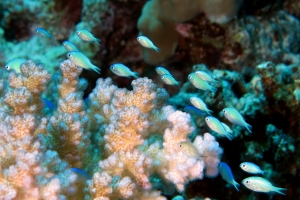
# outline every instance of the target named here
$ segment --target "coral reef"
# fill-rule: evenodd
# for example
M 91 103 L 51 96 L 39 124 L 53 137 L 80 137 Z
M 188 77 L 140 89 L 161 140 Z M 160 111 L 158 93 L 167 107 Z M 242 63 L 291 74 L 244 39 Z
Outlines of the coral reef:
M 165 105 L 168 95 L 164 89 L 158 88 L 150 79 L 141 78 L 132 82 L 133 90 L 119 89 L 113 85 L 111 79 L 99 79 L 95 88 L 85 103 L 83 99 L 83 91 L 87 85 L 85 80 L 78 78 L 83 69 L 74 65 L 71 61 L 67 60 L 60 64 L 60 72 L 53 77 L 57 84 L 53 89 L 56 108 L 52 109 L 46 109 L 40 95 L 45 90 L 51 76 L 43 67 L 29 60 L 21 66 L 21 73 L 10 72 L 7 87 L 4 87 L 6 81 L 2 79 L 2 92 L 6 94 L 1 100 L 2 109 L 1 145 L 3 151 L 1 155 L 2 183 L 6 186 L 5 193 L 1 193 L 1 198 L 11 199 L 18 198 L 43 199 L 45 194 L 50 199 L 61 199 L 64 195 L 67 199 L 73 196 L 84 196 L 83 183 L 71 168 L 80 168 L 86 170 L 92 177 L 87 186 L 86 198 L 95 199 L 99 198 L 106 199 L 122 198 L 127 199 L 165 199 L 153 186 L 149 178 L 152 174 L 159 174 L 164 181 L 174 183 L 178 191 L 183 191 L 185 184 L 194 179 L 202 179 L 204 175 L 212 177 L 218 174 L 218 165 L 222 151 L 215 139 L 209 133 L 195 137 L 194 144 L 199 152 L 200 157 L 194 158 L 180 149 L 179 142 L 189 141 L 188 136 L 194 129 L 190 116 L 169 106 Z
M 300 156 L 297 150 L 300 146 L 299 134 L 300 106 L 300 39 L 299 0 L 261 1 L 243 0 L 152 0 L 148 1 L 128 0 L 33 1 L 29 0 L 4 1 L 0 2 L 0 65 L 4 66 L 10 59 L 19 58 L 29 60 L 20 67 L 21 72 L 0 70 L 0 199 L 77 199 L 268 199 L 297 199 L 300 195 L 299 177 Z M 256 193 L 241 185 L 238 192 L 218 175 L 218 165 L 220 161 L 228 163 L 238 183 L 249 176 L 238 167 L 241 162 L 253 162 L 265 170 L 264 177 L 279 187 L 286 188 L 285 195 Z M 214 132 L 209 133 L 204 114 L 186 109 L 191 104 L 190 97 L 200 97 L 212 111 L 212 115 L 232 128 L 233 140 L 224 139 Z M 101 70 L 101 75 L 78 67 L 66 58 L 66 51 L 61 44 L 68 39 Z M 215 92 L 197 90 L 188 80 L 188 74 L 199 70 L 204 71 L 218 81 L 209 84 L 217 88 Z M 253 128 L 251 134 L 244 128 L 233 124 L 225 118 L 222 111 L 226 107 L 235 107 Z M 109 65 L 120 62 L 141 74 L 139 79 L 118 77 L 109 70 Z M 155 70 L 157 63 L 166 68 L 179 83 L 180 88 L 163 84 L 161 77 L 156 75 Z M 79 29 L 87 29 L 96 37 L 101 39 L 100 45 L 81 41 L 75 32 Z M 139 35 L 146 35 L 162 50 L 158 52 L 141 47 L 136 39 Z M 53 35 L 52 39 L 38 37 L 34 32 L 37 27 L 42 27 Z

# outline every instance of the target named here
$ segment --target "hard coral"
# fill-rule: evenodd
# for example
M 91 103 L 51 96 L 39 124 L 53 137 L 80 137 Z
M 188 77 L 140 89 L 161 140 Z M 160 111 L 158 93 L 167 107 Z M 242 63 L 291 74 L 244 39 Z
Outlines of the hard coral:
M 195 141 L 199 146 L 198 152 L 209 157 L 192 158 L 179 148 L 178 143 L 184 141 L 189 141 L 188 136 L 194 129 L 189 115 L 180 111 L 176 111 L 170 106 L 164 105 L 169 96 L 165 90 L 157 87 L 150 79 L 140 78 L 132 82 L 133 90 L 120 89 L 113 85 L 111 79 L 99 79 L 96 87 L 86 101 L 83 100 L 83 91 L 86 87 L 86 80 L 78 78 L 82 70 L 66 59 L 60 66 L 61 71 L 53 77 L 56 85 L 53 89 L 54 108 L 45 109 L 39 94 L 46 90 L 51 75 L 41 66 L 29 61 L 22 65 L 20 73 L 10 72 L 8 85 L 2 79 L 2 92 L 6 92 L 5 97 L 0 99 L 2 107 L 0 111 L 0 144 L 1 152 L 0 167 L 3 171 L 0 180 L 6 191 L 1 193 L 1 198 L 13 199 L 14 198 L 23 199 L 27 197 L 31 199 L 55 199 L 81 197 L 85 195 L 87 199 L 104 198 L 102 199 L 120 198 L 165 199 L 157 189 L 152 183 L 151 175 L 157 174 L 168 183 L 174 183 L 179 191 L 183 191 L 185 185 L 189 180 L 203 178 L 204 173 L 208 176 L 214 176 L 222 151 L 211 135 L 205 134 L 203 140 L 200 135 Z M 80 167 L 93 176 L 86 186 L 83 180 L 73 172 Z M 88 174 L 85 179 L 90 179 Z M 84 193 L 83 187 L 87 188 Z
M 1 199 L 52 199 L 69 198 L 76 193 L 76 188 L 77 176 L 68 168 L 68 164 L 58 158 L 56 152 L 47 151 L 44 147 L 42 142 L 38 139 L 34 133 L 40 121 L 45 121 L 40 119 L 42 112 L 35 108 L 44 106 L 35 93 L 44 91 L 47 82 L 50 78 L 48 72 L 31 61 L 29 61 L 22 66 L 21 74 L 16 74 L 13 72 L 10 74 L 9 85 L 12 86 L 4 99 L 4 104 L 13 109 L 7 109 L 1 110 L 0 137 L 1 151 L 0 168 L 2 171 L 0 179 L 2 186 L 0 196 Z M 73 186 L 73 193 L 70 190 Z M 26 92 L 26 97 L 23 96 Z

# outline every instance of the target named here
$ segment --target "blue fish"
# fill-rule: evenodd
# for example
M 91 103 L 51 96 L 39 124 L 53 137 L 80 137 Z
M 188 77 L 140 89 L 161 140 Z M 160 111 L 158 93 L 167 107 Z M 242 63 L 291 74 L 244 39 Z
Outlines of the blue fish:
M 239 191 L 237 186 L 239 186 L 239 185 L 234 179 L 234 177 L 230 168 L 225 162 L 220 162 L 219 167 L 219 171 L 223 179 L 224 180 L 229 183 L 233 185 L 236 189 L 238 191 Z
M 71 168 L 73 171 L 74 172 L 79 175 L 82 176 L 87 179 L 91 179 L 91 175 L 90 177 L 86 172 L 79 168 Z
M 37 28 L 36 30 L 36 34 L 41 37 L 46 38 L 53 38 L 53 36 L 48 32 L 44 29 L 42 28 Z
M 42 98 L 42 99 L 44 103 L 49 109 L 54 110 L 55 109 L 55 105 L 51 102 L 45 98 Z
M 204 112 L 197 108 L 193 106 L 186 106 L 184 109 L 184 111 L 190 114 L 196 115 L 199 116 L 199 115 L 202 116 L 206 116 L 207 114 L 208 113 Z
M 89 106 L 89 102 L 90 104 L 89 100 L 89 96 L 88 96 L 84 99 L 84 104 L 85 102 L 86 106 Z

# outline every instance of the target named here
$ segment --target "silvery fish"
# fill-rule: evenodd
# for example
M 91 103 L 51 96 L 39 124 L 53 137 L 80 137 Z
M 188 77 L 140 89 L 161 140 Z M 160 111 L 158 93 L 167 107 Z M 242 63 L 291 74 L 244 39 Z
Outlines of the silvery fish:
M 253 176 L 254 177 L 249 177 L 243 180 L 242 183 L 243 183 L 245 187 L 256 192 L 262 192 L 267 193 L 272 192 L 276 192 L 280 194 L 285 195 L 282 191 L 282 190 L 286 190 L 285 188 L 281 188 L 273 186 L 269 181 L 261 177 L 257 177 Z
M 226 131 L 224 127 L 218 119 L 214 117 L 210 116 L 209 116 L 205 118 L 206 124 L 208 125 L 211 130 L 223 136 L 225 136 L 230 140 L 232 140 L 232 135 Z
M 217 90 L 218 89 L 210 85 L 205 81 L 197 77 L 195 73 L 190 73 L 192 74 L 189 74 L 188 78 L 189 80 L 194 86 L 195 87 L 202 90 L 209 90 L 213 92 L 214 94 Z
M 80 39 L 84 41 L 91 42 L 96 42 L 100 47 L 100 42 L 101 40 L 97 38 L 94 37 L 93 34 L 88 31 L 88 30 L 83 29 L 81 30 L 77 30 L 76 32 Z
M 162 75 L 161 78 L 164 83 L 170 85 L 178 85 L 176 86 L 180 87 L 180 82 L 176 81 L 174 77 L 172 75 L 166 74 L 167 75 Z
M 186 155 L 190 157 L 196 158 L 200 158 L 200 156 L 199 152 L 195 146 L 190 142 L 181 142 L 180 141 L 179 146 L 182 152 Z
M 192 104 L 192 105 L 201 110 L 205 112 L 207 112 L 208 115 L 211 115 L 212 111 L 208 109 L 205 103 L 201 98 L 196 97 L 192 97 L 191 96 L 190 101 Z
M 241 169 L 249 173 L 256 174 L 264 174 L 264 171 L 260 169 L 261 168 L 253 163 L 249 162 L 244 162 L 240 164 Z
M 239 185 L 234 179 L 234 177 L 230 168 L 227 163 L 223 162 L 220 162 L 219 167 L 219 171 L 223 179 L 224 180 L 229 183 L 233 185 L 236 189 L 238 191 L 239 191 L 237 186 L 239 186 Z
M 44 29 L 42 28 L 37 28 L 36 30 L 36 34 L 41 37 L 46 38 L 53 38 L 53 36 L 48 32 Z
M 138 78 L 139 73 L 137 72 L 132 72 L 128 67 L 121 63 L 116 63 L 110 66 L 110 70 L 115 74 L 119 76 L 125 77 L 129 77 L 132 76 L 136 78 Z
M 5 65 L 5 69 L 9 71 L 12 70 L 13 70 L 17 73 L 20 73 L 21 72 L 20 68 L 22 64 L 26 62 L 26 60 L 24 59 L 18 58 L 16 58 L 11 60 Z
M 232 123 L 236 125 L 242 126 L 245 127 L 251 134 L 251 130 L 252 126 L 245 122 L 244 118 L 243 117 L 235 108 L 224 108 L 223 111 L 225 117 Z
M 160 51 L 160 49 L 154 45 L 152 41 L 148 38 L 145 36 L 138 36 L 137 39 L 139 43 L 143 46 L 147 48 L 153 49 L 158 52 Z
M 213 83 L 219 82 L 217 81 L 213 78 L 211 78 L 213 77 L 204 71 L 199 71 L 201 70 L 195 72 L 195 73 L 197 77 L 205 81 L 210 82 L 215 82 Z
M 91 63 L 88 57 L 87 57 L 82 53 L 79 51 L 71 51 L 70 53 L 69 51 L 67 55 L 68 57 L 71 61 L 72 62 L 76 65 L 83 68 L 87 69 L 91 69 L 95 71 L 100 74 L 100 69 L 96 66 Z
M 156 70 L 157 74 L 162 75 L 160 76 L 165 75 L 171 75 L 169 71 L 163 67 L 156 67 Z
M 79 51 L 77 48 L 72 42 L 68 41 L 64 41 L 63 44 L 64 48 L 68 51 Z

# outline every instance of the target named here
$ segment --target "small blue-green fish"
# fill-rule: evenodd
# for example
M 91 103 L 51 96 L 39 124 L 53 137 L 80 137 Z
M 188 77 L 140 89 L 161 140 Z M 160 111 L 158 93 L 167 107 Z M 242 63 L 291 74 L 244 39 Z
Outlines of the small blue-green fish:
M 244 162 L 240 164 L 241 169 L 249 173 L 256 174 L 264 174 L 264 171 L 260 169 L 261 168 L 253 163 L 249 162 Z
M 178 195 L 173 198 L 171 199 L 174 200 L 185 200 L 185 198 L 179 195 Z
M 245 121 L 242 115 L 234 108 L 224 108 L 223 111 L 225 117 L 232 123 L 236 125 L 242 126 L 246 128 L 250 133 L 252 133 L 251 130 L 252 126 L 245 122 Z
M 210 75 L 204 71 L 199 71 L 201 70 L 195 72 L 195 73 L 197 77 L 203 80 L 208 82 L 212 82 L 216 83 L 219 81 L 217 81 Z
M 186 106 L 184 109 L 184 111 L 190 114 L 192 114 L 200 116 L 206 116 L 206 112 L 204 112 L 197 108 L 193 106 Z
M 9 71 L 12 70 L 13 70 L 17 73 L 18 73 L 22 72 L 20 70 L 21 65 L 27 61 L 24 59 L 18 58 L 16 58 L 11 60 L 5 65 L 5 69 Z
M 93 34 L 88 31 L 88 30 L 83 29 L 81 30 L 77 30 L 76 32 L 78 36 L 79 36 L 81 40 L 89 42 L 96 42 L 100 47 L 100 42 L 101 40 L 97 38 L 94 37 Z
M 190 101 L 192 104 L 192 105 L 201 110 L 207 112 L 208 116 L 209 114 L 210 116 L 212 111 L 208 109 L 205 103 L 201 98 L 196 97 L 192 97 L 191 96 Z
M 222 122 L 221 123 L 225 129 L 225 131 L 229 133 L 233 133 L 233 132 L 230 127 L 226 124 Z
M 145 36 L 138 36 L 137 39 L 140 44 L 144 47 L 148 48 L 153 49 L 158 52 L 160 51 L 160 49 L 154 45 L 152 41 L 148 38 Z
M 166 74 L 167 75 L 162 75 L 161 78 L 164 83 L 168 85 L 178 85 L 176 86 L 180 87 L 180 82 L 176 81 L 174 77 L 172 75 Z
M 89 58 L 79 51 L 70 51 L 72 52 L 68 52 L 67 56 L 71 61 L 72 62 L 76 65 L 83 68 L 87 69 L 91 69 L 95 71 L 100 74 L 100 69 L 96 66 L 91 63 L 89 59 Z
M 79 51 L 77 48 L 72 42 L 68 41 L 64 41 L 63 44 L 64 48 L 68 51 Z
M 239 185 L 234 179 L 234 177 L 230 168 L 227 163 L 223 162 L 220 162 L 219 167 L 219 171 L 223 179 L 224 180 L 229 183 L 233 185 L 236 189 L 238 191 L 239 191 L 237 186 L 239 186 Z
M 160 67 L 160 66 L 156 68 L 157 75 L 158 74 L 162 76 L 163 75 L 171 75 L 171 74 L 168 70 L 163 67 Z
M 89 107 L 90 104 L 89 97 L 88 95 L 85 99 L 84 97 L 84 101 L 85 105 Z
M 262 192 L 267 193 L 272 192 L 276 192 L 280 194 L 285 195 L 282 191 L 282 190 L 286 190 L 288 189 L 276 187 L 272 185 L 269 181 L 261 177 L 252 176 L 254 177 L 249 177 L 243 180 L 242 183 L 243 183 L 245 187 L 256 192 Z
M 208 84 L 209 83 L 197 77 L 195 73 L 190 73 L 192 74 L 189 74 L 188 78 L 190 81 L 194 86 L 195 87 L 202 90 L 209 90 L 213 92 L 214 94 L 217 90 L 218 89 Z
M 42 28 L 37 28 L 36 30 L 36 34 L 41 37 L 46 38 L 53 38 L 53 36 L 48 32 L 44 29 Z
M 184 141 L 186 142 L 179 142 L 179 146 L 182 152 L 186 155 L 190 157 L 196 158 L 200 158 L 200 156 L 199 152 L 195 146 L 190 142 Z
M 223 136 L 225 136 L 230 140 L 232 140 L 232 135 L 226 131 L 224 127 L 218 119 L 214 117 L 210 116 L 209 116 L 205 118 L 206 124 L 208 125 L 211 130 Z
M 44 103 L 50 110 L 54 110 L 55 109 L 55 105 L 50 101 L 45 98 L 42 98 L 42 99 Z
M 128 67 L 121 63 L 115 63 L 110 66 L 110 70 L 115 74 L 119 76 L 125 77 L 129 77 L 132 76 L 136 78 L 138 78 L 139 73 L 137 72 L 132 72 Z
M 91 178 L 86 172 L 81 169 L 77 168 L 71 168 L 75 173 L 87 179 L 91 179 Z

